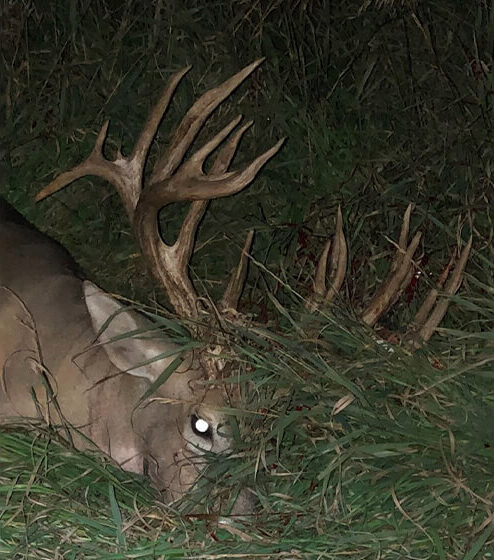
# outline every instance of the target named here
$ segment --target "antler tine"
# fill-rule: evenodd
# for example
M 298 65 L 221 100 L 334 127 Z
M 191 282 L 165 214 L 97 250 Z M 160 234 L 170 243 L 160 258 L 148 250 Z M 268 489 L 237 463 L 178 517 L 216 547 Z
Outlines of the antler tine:
M 232 310 L 237 312 L 239 302 L 245 283 L 247 275 L 249 260 L 248 256 L 251 248 L 254 236 L 254 231 L 250 230 L 247 234 L 243 249 L 237 266 L 231 275 L 226 289 L 219 303 L 219 307 L 220 311 Z
M 180 268 L 184 273 L 192 254 L 197 229 L 207 207 L 209 200 L 201 200 L 199 201 L 193 201 L 181 227 L 180 231 L 175 244 L 176 250 L 176 257 Z M 252 125 L 253 121 L 248 121 L 233 134 L 220 150 L 216 156 L 211 168 L 211 173 L 217 174 L 225 172 L 231 164 L 237 148 L 244 134 Z
M 36 201 L 40 201 L 49 196 L 62 189 L 77 179 L 90 174 L 102 177 L 111 182 L 115 179 L 114 175 L 117 171 L 115 164 L 105 159 L 102 152 L 108 129 L 109 121 L 107 120 L 102 126 L 96 140 L 95 144 L 91 153 L 87 159 L 70 170 L 62 173 L 53 180 L 38 193 L 35 197 Z
M 339 291 L 343 282 L 346 273 L 347 259 L 347 245 L 343 230 L 343 222 L 341 210 L 341 206 L 338 206 L 337 218 L 336 223 L 335 232 L 332 240 L 327 240 L 318 262 L 313 283 L 313 293 L 306 303 L 308 310 L 314 310 L 317 306 L 318 302 L 324 300 L 325 303 L 330 303 Z M 328 273 L 328 257 L 330 261 Z M 326 276 L 328 276 L 328 285 L 326 282 Z M 332 248 L 331 257 L 329 258 L 331 248 Z
M 328 239 L 325 245 L 318 262 L 316 270 L 315 278 L 313 284 L 313 289 L 314 295 L 321 299 L 325 296 L 326 292 L 326 283 L 327 263 L 330 250 L 332 245 L 332 240 Z
M 182 169 L 186 169 L 187 167 L 198 168 L 198 167 L 202 168 L 207 158 L 230 134 L 242 120 L 242 116 L 240 115 L 235 118 L 227 125 L 220 130 L 216 135 L 193 154 L 188 161 L 183 164 Z M 209 174 L 215 174 L 224 173 L 227 169 L 219 168 L 216 170 L 212 170 Z
M 119 153 L 114 161 L 108 160 L 103 154 L 103 149 L 107 134 L 109 121 L 105 122 L 99 133 L 92 152 L 86 160 L 72 169 L 63 173 L 38 193 L 35 200 L 39 201 L 67 186 L 77 179 L 87 175 L 93 175 L 98 176 L 108 181 L 115 187 L 121 198 L 128 215 L 132 219 L 142 188 L 145 162 L 152 142 L 156 134 L 157 129 L 175 91 L 182 78 L 190 69 L 190 65 L 173 75 L 164 89 L 162 94 L 152 110 L 130 157 L 126 158 Z
M 331 302 L 339 291 L 343 282 L 346 273 L 347 259 L 347 245 L 343 230 L 341 207 L 338 206 L 337 220 L 332 253 L 330 262 L 329 285 L 325 298 L 325 302 Z
M 438 302 L 430 315 L 418 332 L 420 338 L 426 342 L 429 340 L 446 313 L 450 302 L 449 297 L 445 297 Z M 461 285 L 463 278 L 463 273 L 471 250 L 473 238 L 470 236 L 468 243 L 463 249 L 456 265 L 446 286 L 445 291 L 445 296 L 451 296 L 455 294 Z
M 362 313 L 361 318 L 368 326 L 373 326 L 384 312 L 387 311 L 392 303 L 405 287 L 405 282 L 409 275 L 413 263 L 412 259 L 420 241 L 422 233 L 417 232 L 407 248 L 407 240 L 411 208 L 409 205 L 403 219 L 399 243 L 395 257 L 388 276 L 371 300 Z
M 422 304 L 416 314 L 412 323 L 412 330 L 417 331 L 425 322 L 436 302 L 440 291 L 443 287 L 455 262 L 455 253 L 453 252 L 448 263 L 443 269 L 436 282 L 436 286 L 430 289 Z
M 211 175 L 217 175 L 227 171 L 236 152 L 238 146 L 244 134 L 252 125 L 254 121 L 249 120 L 240 127 L 228 140 L 216 156 L 213 164 L 211 168 Z
M 185 75 L 193 68 L 189 65 L 171 76 L 168 82 L 164 88 L 160 97 L 153 107 L 137 141 L 129 159 L 136 159 L 142 164 L 144 164 L 151 145 L 156 135 L 159 126 L 174 94 L 179 84 Z
M 182 120 L 167 150 L 157 161 L 154 167 L 150 182 L 152 184 L 163 181 L 175 171 L 182 161 L 187 151 L 204 123 L 214 110 L 259 66 L 265 59 L 261 58 L 249 65 L 217 87 L 206 92 L 193 104 Z
M 403 217 L 398 246 L 401 250 L 396 252 L 396 257 L 393 262 L 391 268 L 391 272 L 393 272 L 400 267 L 403 261 L 403 258 L 405 251 L 406 253 L 409 231 L 409 227 L 412 208 L 411 202 L 407 207 L 407 208 Z

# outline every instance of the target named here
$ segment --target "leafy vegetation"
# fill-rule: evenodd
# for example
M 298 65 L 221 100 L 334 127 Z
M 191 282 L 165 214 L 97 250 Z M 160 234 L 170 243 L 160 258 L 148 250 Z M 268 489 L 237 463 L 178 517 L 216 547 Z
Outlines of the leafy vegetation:
M 144 302 L 166 302 L 146 273 L 113 188 L 93 178 L 84 179 L 42 204 L 33 205 L 34 195 L 57 173 L 88 155 L 103 119 L 111 118 L 109 151 L 129 151 L 153 101 L 172 72 L 191 63 L 193 68 L 175 96 L 152 157 L 156 156 L 195 97 L 258 57 L 267 57 L 261 69 L 213 118 L 202 139 L 240 111 L 255 122 L 235 159 L 238 166 L 283 136 L 289 137 L 284 149 L 247 191 L 212 203 L 202 226 L 192 265 L 204 293 L 215 293 L 236 261 L 247 229 L 257 229 L 244 310 L 266 324 L 235 329 L 228 335 L 250 395 L 238 419 L 240 434 L 236 456 L 213 461 L 192 498 L 172 508 L 160 504 L 145 481 L 120 471 L 100 457 L 75 453 L 52 432 L 11 429 L 0 431 L 0 556 L 7 558 L 361 558 L 486 559 L 492 557 L 494 456 L 493 301 L 493 94 L 494 11 L 484 2 L 327 2 L 323 1 L 153 2 L 0 0 L 0 191 L 34 223 L 67 246 L 91 278 L 104 287 Z M 474 247 L 462 288 L 432 343 L 418 352 L 377 344 L 375 336 L 355 319 L 358 309 L 387 273 L 404 210 L 413 201 L 412 227 L 423 231 L 421 277 L 384 320 L 387 327 L 402 332 L 453 249 L 474 234 Z M 309 315 L 302 311 L 319 253 L 333 229 L 339 203 L 350 248 L 349 272 L 340 301 L 331 308 Z M 207 512 L 213 482 L 226 488 L 253 487 L 260 498 L 259 512 L 247 520 L 196 514 L 196 502 Z M 163 211 L 163 235 L 175 235 L 183 208 Z

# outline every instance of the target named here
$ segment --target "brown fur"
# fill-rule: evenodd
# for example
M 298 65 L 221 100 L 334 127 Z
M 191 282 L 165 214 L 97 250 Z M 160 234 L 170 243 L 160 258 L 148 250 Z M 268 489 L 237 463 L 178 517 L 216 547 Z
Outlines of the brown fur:
M 148 320 L 133 311 L 127 310 L 95 286 L 80 279 L 72 258 L 61 246 L 32 227 L 4 201 L 0 200 L 0 423 L 16 418 L 48 422 L 58 427 L 69 424 L 76 445 L 82 449 L 90 446 L 84 435 L 126 469 L 141 473 L 147 471 L 168 502 L 181 497 L 200 473 L 200 450 L 222 451 L 229 447 L 229 439 L 219 434 L 226 420 L 220 409 L 224 402 L 224 393 L 219 389 L 207 389 L 200 369 L 191 365 L 190 355 L 146 403 L 139 402 L 150 385 L 178 354 L 125 373 L 147 357 L 179 349 L 162 338 L 139 340 L 135 338 L 108 343 L 110 339 L 131 329 L 148 327 Z M 195 417 L 206 419 L 211 429 L 210 437 L 194 433 L 192 424 Z M 119 312 L 109 323 L 107 330 L 101 333 L 100 328 L 115 312 Z M 98 334 L 103 345 L 93 345 Z

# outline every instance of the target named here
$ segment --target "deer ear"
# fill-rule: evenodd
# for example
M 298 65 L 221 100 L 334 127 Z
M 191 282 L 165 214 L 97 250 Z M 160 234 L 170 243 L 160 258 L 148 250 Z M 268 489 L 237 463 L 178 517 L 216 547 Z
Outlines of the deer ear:
M 103 347 L 110 361 L 121 371 L 126 372 L 132 375 L 145 378 L 153 382 L 173 360 L 178 352 L 178 346 L 161 338 L 149 338 L 149 331 L 153 328 L 153 324 L 142 315 L 135 311 L 127 308 L 111 296 L 89 281 L 83 281 L 84 298 L 92 323 L 95 335 Z M 164 354 L 172 354 L 158 360 L 147 363 L 154 358 Z M 137 331 L 134 336 L 127 334 Z

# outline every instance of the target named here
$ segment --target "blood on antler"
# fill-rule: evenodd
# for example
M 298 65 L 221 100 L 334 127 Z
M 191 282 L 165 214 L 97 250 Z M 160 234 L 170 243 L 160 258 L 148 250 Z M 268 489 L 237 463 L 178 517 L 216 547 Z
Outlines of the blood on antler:
M 165 289 L 170 301 L 178 315 L 185 318 L 196 318 L 200 309 L 200 298 L 190 278 L 188 267 L 195 241 L 196 232 L 209 200 L 235 194 L 249 185 L 263 166 L 279 151 L 284 138 L 240 170 L 228 171 L 229 167 L 242 137 L 251 125 L 250 121 L 237 128 L 241 120 L 241 115 L 234 119 L 186 160 L 184 158 L 201 128 L 215 109 L 263 62 L 262 58 L 248 66 L 217 87 L 206 92 L 192 106 L 181 121 L 166 151 L 156 162 L 149 177 L 145 177 L 145 164 L 159 125 L 178 85 L 190 68 L 185 68 L 172 76 L 150 114 L 130 156 L 125 157 L 119 152 L 115 160 L 109 160 L 102 154 L 109 123 L 105 122 L 100 131 L 92 152 L 84 162 L 58 176 L 37 195 L 38 201 L 65 187 L 77 179 L 87 175 L 94 175 L 105 179 L 113 185 L 119 194 L 133 227 L 142 252 L 156 277 Z M 191 205 L 174 245 L 164 243 L 159 231 L 158 216 L 163 206 L 180 201 L 190 201 Z M 218 306 L 220 310 L 236 308 L 246 278 L 248 253 L 254 235 L 249 231 L 239 263 Z M 208 174 L 203 169 L 205 161 L 218 148 Z
M 386 313 L 398 299 L 411 280 L 418 264 L 413 259 L 422 235 L 420 231 L 416 232 L 410 243 L 408 243 L 409 228 L 412 205 L 409 205 L 404 215 L 399 240 L 396 246 L 396 253 L 387 277 L 367 304 L 360 314 L 362 321 L 369 326 L 374 326 L 382 315 Z M 409 328 L 408 338 L 425 342 L 429 340 L 447 312 L 450 297 L 456 293 L 461 284 L 465 267 L 472 245 L 472 236 L 470 238 L 458 257 L 453 256 L 440 275 L 435 287 L 430 290 Z M 313 287 L 313 293 L 308 303 L 309 309 L 314 309 L 321 302 L 327 303 L 333 300 L 343 284 L 347 263 L 347 247 L 343 229 L 343 222 L 340 208 L 338 209 L 335 233 L 332 241 L 326 243 L 317 266 Z M 328 285 L 325 281 L 328 276 Z M 330 254 L 331 245 L 333 249 Z

